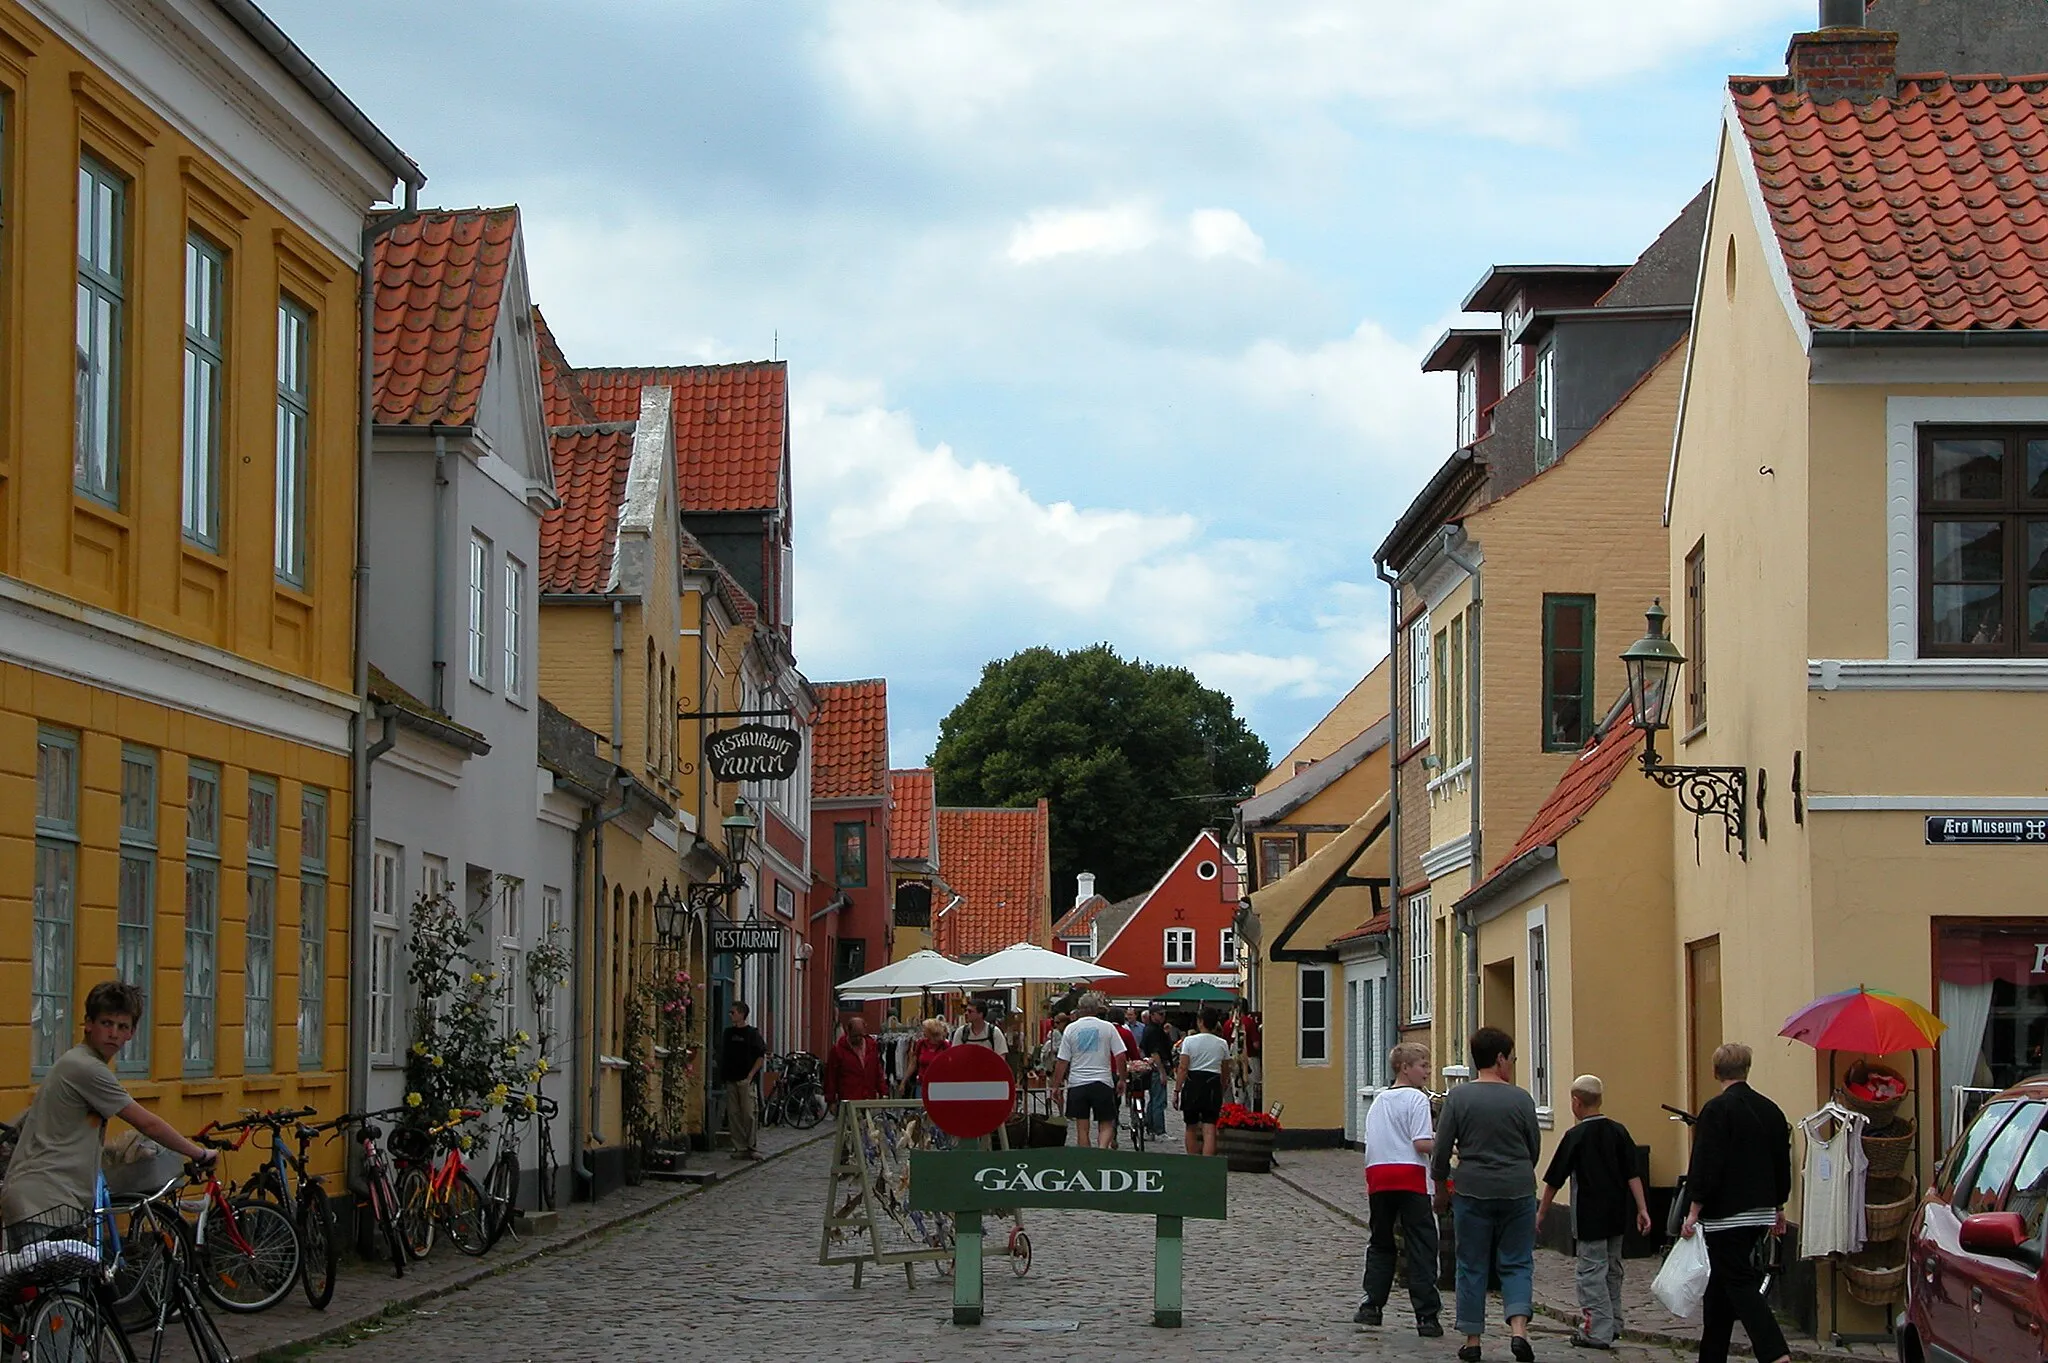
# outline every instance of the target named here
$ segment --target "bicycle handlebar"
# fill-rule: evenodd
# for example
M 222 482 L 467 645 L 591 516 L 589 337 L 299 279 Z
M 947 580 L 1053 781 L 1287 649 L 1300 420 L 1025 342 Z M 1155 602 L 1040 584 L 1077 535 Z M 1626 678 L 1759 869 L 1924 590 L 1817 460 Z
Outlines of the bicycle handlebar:
M 278 1129 L 301 1118 L 317 1115 L 317 1107 L 307 1106 L 295 1109 L 272 1109 L 268 1110 L 244 1109 L 242 1118 L 236 1121 L 213 1123 L 216 1130 L 236 1130 L 259 1126 Z

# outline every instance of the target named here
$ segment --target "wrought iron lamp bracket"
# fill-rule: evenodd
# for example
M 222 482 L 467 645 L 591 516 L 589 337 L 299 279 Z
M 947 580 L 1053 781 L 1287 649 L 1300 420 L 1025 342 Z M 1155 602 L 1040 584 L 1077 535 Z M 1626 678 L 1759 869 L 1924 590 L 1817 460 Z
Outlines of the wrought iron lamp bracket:
M 1724 822 L 1724 846 L 1733 844 L 1745 862 L 1748 848 L 1747 819 L 1748 776 L 1746 767 L 1686 766 L 1661 764 L 1653 748 L 1641 754 L 1642 772 L 1660 787 L 1676 791 L 1680 806 L 1699 820 L 1717 816 Z
M 686 892 L 691 910 L 701 914 L 707 914 L 721 906 L 726 898 L 741 888 L 742 882 L 736 879 L 732 881 L 715 881 L 696 884 L 689 887 Z

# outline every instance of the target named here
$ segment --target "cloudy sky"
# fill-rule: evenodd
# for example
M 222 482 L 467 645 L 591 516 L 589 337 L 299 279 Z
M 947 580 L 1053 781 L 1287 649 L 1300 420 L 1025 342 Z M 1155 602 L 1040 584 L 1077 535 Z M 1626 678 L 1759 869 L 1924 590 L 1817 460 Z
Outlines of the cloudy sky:
M 520 204 L 538 300 L 574 364 L 611 365 L 788 358 L 794 383 L 798 654 L 811 678 L 889 677 L 896 763 L 922 762 L 944 714 L 992 659 L 1031 645 L 1111 642 L 1128 655 L 1184 664 L 1229 694 L 1278 754 L 1384 652 L 1386 618 L 1370 552 L 1452 442 L 1452 396 L 1416 363 L 1490 262 L 1630 261 L 1710 175 L 1725 73 L 1781 71 L 1786 36 L 1813 21 L 1813 0 L 1547 0 L 603 0 L 265 0 L 271 14 L 427 172 L 432 205 Z

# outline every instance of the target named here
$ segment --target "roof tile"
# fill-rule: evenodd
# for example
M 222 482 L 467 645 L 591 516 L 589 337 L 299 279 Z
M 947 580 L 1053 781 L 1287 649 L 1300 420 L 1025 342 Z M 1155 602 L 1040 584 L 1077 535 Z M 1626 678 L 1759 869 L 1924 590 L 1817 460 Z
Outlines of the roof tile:
M 1049 815 L 1046 802 L 1022 809 L 938 809 L 941 875 L 961 903 L 934 917 L 934 945 L 941 953 L 957 958 L 984 955 L 1023 940 L 1046 946 L 1050 941 Z
M 887 691 L 884 679 L 816 684 L 820 706 L 814 723 L 812 793 L 814 799 L 851 798 L 889 795 Z
M 372 338 L 374 420 L 380 425 L 469 425 L 475 422 L 506 282 L 520 227 L 517 207 L 424 212 L 377 238 L 374 253 L 375 311 Z
M 787 428 L 787 363 L 757 361 L 722 365 L 582 370 L 576 374 L 602 419 L 638 420 L 640 387 L 651 383 L 672 388 L 678 448 L 679 503 L 688 511 L 766 510 L 781 507 Z
M 893 806 L 889 854 L 893 861 L 931 861 L 936 853 L 934 824 L 935 776 L 931 768 L 891 770 L 889 778 Z
M 604 592 L 610 586 L 618 524 L 632 457 L 632 431 L 584 426 L 556 428 L 549 435 L 559 505 L 545 513 L 541 527 L 540 591 L 554 594 L 591 595 Z

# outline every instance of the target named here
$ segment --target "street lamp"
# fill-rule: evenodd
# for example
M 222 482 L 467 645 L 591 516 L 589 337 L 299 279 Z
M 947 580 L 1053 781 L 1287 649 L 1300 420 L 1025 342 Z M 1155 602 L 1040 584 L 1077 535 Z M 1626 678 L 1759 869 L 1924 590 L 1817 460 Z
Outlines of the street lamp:
M 1640 760 L 1643 773 L 1659 786 L 1677 791 L 1680 806 L 1694 815 L 1696 823 L 1704 817 L 1717 816 L 1724 821 L 1724 843 L 1734 842 L 1742 859 L 1747 860 L 1747 772 L 1745 767 L 1681 766 L 1663 763 L 1656 750 L 1656 734 L 1668 726 L 1679 669 L 1688 661 L 1665 632 L 1667 613 L 1655 598 L 1646 616 L 1648 632 L 1620 655 L 1626 671 L 1633 726 L 1645 734 L 1645 748 Z
M 747 839 L 757 829 L 757 822 L 751 813 L 743 796 L 735 798 L 733 812 L 720 822 L 725 834 L 727 854 L 736 867 L 745 860 Z
M 672 890 L 665 878 L 653 901 L 654 923 L 658 941 L 665 946 L 673 945 L 683 937 L 688 917 L 686 905 Z

